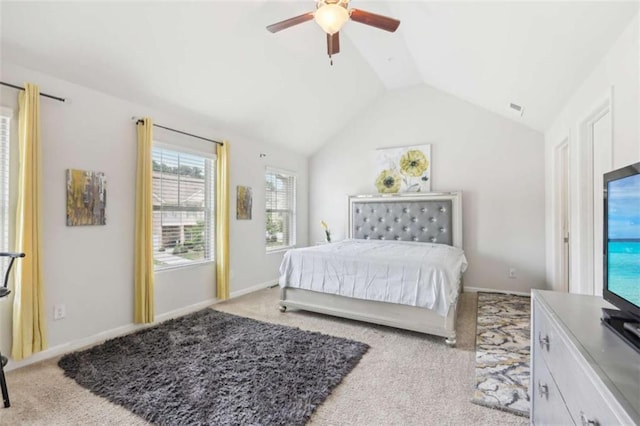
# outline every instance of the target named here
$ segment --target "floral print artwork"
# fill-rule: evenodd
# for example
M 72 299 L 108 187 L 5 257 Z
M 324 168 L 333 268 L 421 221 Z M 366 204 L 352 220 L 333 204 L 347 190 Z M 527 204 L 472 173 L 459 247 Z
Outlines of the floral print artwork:
M 418 150 L 408 150 L 400 159 L 400 171 L 403 175 L 413 177 L 421 177 L 423 173 L 428 169 L 429 163 L 424 153 Z
M 401 184 L 401 178 L 399 174 L 393 170 L 387 169 L 381 171 L 376 180 L 376 187 L 379 193 L 396 193 L 399 191 Z
M 377 173 L 375 183 L 376 188 L 379 193 L 418 192 L 429 192 L 431 189 L 431 145 L 428 144 L 424 145 L 381 149 L 377 151 L 376 172 Z

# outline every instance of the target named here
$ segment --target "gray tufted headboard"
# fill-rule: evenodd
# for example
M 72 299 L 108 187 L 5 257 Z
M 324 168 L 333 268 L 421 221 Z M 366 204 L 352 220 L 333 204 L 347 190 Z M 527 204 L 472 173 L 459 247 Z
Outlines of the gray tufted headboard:
M 451 245 L 462 248 L 462 231 L 461 192 L 451 192 L 449 193 L 408 193 L 388 195 L 355 195 L 349 197 L 349 237 L 356 239 L 368 239 L 430 242 Z

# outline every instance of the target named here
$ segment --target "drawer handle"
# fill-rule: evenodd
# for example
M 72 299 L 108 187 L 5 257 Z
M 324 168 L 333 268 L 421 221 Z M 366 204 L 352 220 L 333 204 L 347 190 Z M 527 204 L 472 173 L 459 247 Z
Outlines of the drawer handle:
M 539 334 L 539 343 L 541 348 L 544 349 L 545 345 L 548 352 L 549 351 L 550 343 L 550 341 L 548 335 L 547 335 L 544 337 L 542 337 L 542 333 L 540 331 Z
M 584 426 L 598 426 L 601 424 L 596 420 L 592 420 L 587 417 L 584 412 L 581 411 L 580 414 L 581 425 Z
M 545 396 L 548 400 L 549 394 L 548 386 L 546 384 L 542 384 L 539 380 L 538 383 L 538 389 L 539 395 L 541 398 L 545 398 Z

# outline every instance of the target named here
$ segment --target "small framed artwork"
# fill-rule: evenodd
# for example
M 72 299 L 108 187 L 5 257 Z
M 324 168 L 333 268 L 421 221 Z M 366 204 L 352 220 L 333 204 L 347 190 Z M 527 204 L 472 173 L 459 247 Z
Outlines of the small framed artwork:
M 379 193 L 418 192 L 429 192 L 431 189 L 431 172 L 432 164 L 430 144 L 390 148 L 378 149 L 376 157 L 376 179 L 374 183 Z
M 251 187 L 238 185 L 237 188 L 237 216 L 236 216 L 238 220 L 252 220 L 252 191 Z
M 105 173 L 73 169 L 67 169 L 66 174 L 67 196 L 66 208 L 67 212 L 67 226 L 95 225 L 106 225 L 106 218 L 105 214 L 107 197 Z

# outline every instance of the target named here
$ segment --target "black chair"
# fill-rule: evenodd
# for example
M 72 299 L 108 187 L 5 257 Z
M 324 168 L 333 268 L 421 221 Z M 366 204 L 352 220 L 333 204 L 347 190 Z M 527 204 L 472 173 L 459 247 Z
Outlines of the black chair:
M 2 287 L 0 287 L 0 299 L 10 294 L 10 290 L 8 288 L 8 281 L 13 264 L 16 259 L 19 258 L 25 257 L 25 253 L 0 252 L 0 257 L 9 257 L 10 261 L 4 277 L 4 283 Z M 7 363 L 8 359 L 0 353 L 0 386 L 2 393 L 4 405 L 5 408 L 10 407 L 10 403 L 6 381 L 4 371 L 4 367 Z

